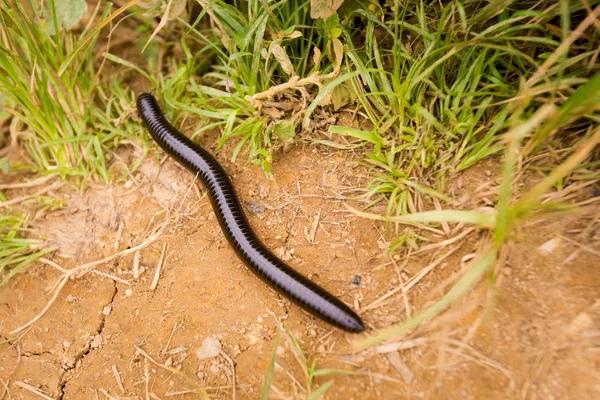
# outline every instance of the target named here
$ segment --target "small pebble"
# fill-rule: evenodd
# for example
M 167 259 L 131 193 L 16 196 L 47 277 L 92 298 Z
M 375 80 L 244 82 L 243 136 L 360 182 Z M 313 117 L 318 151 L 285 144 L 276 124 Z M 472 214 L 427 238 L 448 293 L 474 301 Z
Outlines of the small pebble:
M 561 243 L 561 239 L 557 237 L 549 240 L 544 243 L 537 248 L 538 251 L 544 255 L 547 255 L 552 253 Z
M 246 207 L 249 212 L 253 215 L 257 215 L 262 214 L 265 210 L 265 208 L 263 204 L 258 202 L 252 201 L 251 200 L 246 202 Z
M 132 289 L 126 289 L 125 292 L 125 296 L 128 297 L 132 296 L 133 292 Z
M 93 349 L 100 347 L 102 344 L 102 336 L 100 335 L 96 335 L 93 339 L 91 343 L 90 342 L 90 347 Z
M 64 341 L 63 343 L 63 347 L 66 349 L 70 347 L 71 345 L 72 344 L 68 341 Z
M 201 348 L 197 349 L 196 354 L 199 360 L 202 360 L 215 357 L 219 354 L 222 347 L 220 342 L 216 339 L 212 338 L 208 338 L 203 341 Z
M 219 369 L 219 366 L 216 364 L 212 364 L 214 365 L 211 365 L 210 369 L 213 374 L 214 374 L 218 373 Z
M 352 280 L 352 286 L 355 287 L 360 287 L 361 281 L 362 280 L 361 276 L 357 275 L 356 274 Z
M 107 316 L 111 313 L 112 309 L 110 305 L 108 305 L 103 308 L 103 315 Z

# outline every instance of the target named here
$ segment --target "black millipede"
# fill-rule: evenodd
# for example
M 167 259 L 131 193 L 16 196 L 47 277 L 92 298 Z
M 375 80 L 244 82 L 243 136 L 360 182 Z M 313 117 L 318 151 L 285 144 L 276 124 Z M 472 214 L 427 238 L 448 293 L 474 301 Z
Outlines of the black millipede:
M 218 221 L 226 238 L 244 264 L 266 283 L 296 304 L 315 316 L 343 330 L 356 333 L 364 331 L 364 325 L 360 317 L 349 307 L 336 297 L 287 265 L 279 259 L 261 243 L 253 231 L 244 213 L 228 176 L 222 167 L 210 153 L 194 143 L 171 125 L 164 116 L 156 100 L 151 94 L 143 93 L 137 98 L 137 106 L 141 119 L 152 137 L 166 153 L 198 177 L 204 186 Z

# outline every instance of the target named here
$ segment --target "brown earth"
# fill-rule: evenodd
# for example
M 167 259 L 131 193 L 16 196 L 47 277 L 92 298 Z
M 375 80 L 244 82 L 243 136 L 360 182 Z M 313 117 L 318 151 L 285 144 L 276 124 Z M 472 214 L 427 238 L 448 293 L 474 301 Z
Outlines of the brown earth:
M 60 270 L 42 264 L 10 280 L 0 291 L 0 399 L 60 398 L 65 399 L 101 399 L 198 398 L 202 389 L 217 398 L 259 399 L 277 340 L 275 369 L 269 399 L 305 398 L 335 378 L 324 399 L 569 399 L 600 398 L 600 239 L 599 207 L 590 186 L 581 190 L 577 201 L 591 199 L 577 210 L 535 220 L 521 227 L 506 249 L 504 263 L 496 279 L 487 278 L 448 312 L 394 343 L 355 353 L 352 346 L 357 336 L 341 332 L 313 318 L 268 288 L 240 263 L 222 235 L 204 192 L 193 187 L 192 176 L 169 160 L 151 156 L 128 181 L 105 186 L 90 185 L 83 194 L 66 185 L 50 193 L 65 200 L 66 207 L 37 216 L 33 225 L 60 249 L 51 259 L 67 270 L 143 244 L 156 226 L 166 225 L 160 236 L 139 251 L 139 277 L 133 276 L 134 252 L 107 260 L 77 279 L 69 279 L 48 311 L 28 329 L 11 332 L 37 316 L 53 295 L 48 290 L 61 276 Z M 349 156 L 323 147 L 296 146 L 276 154 L 271 181 L 256 167 L 229 163 L 227 149 L 218 155 L 249 211 L 251 223 L 262 240 L 288 263 L 353 306 L 365 320 L 369 333 L 402 321 L 432 303 L 459 275 L 486 235 L 483 231 L 451 226 L 437 234 L 426 230 L 418 233 L 441 245 L 419 253 L 403 251 L 390 256 L 386 251 L 394 227 L 353 216 L 345 210 L 343 197 L 356 195 L 351 189 L 366 186 L 369 174 Z M 453 179 L 447 191 L 469 210 L 495 201 L 498 161 L 487 161 Z M 381 297 L 405 284 L 453 248 L 453 252 L 407 290 Z M 310 383 L 306 371 L 314 359 L 317 370 L 336 369 L 347 371 L 316 376 Z M 307 360 L 302 362 L 290 336 L 278 327 L 284 326 L 294 335 Z M 209 342 L 216 344 L 214 356 L 200 359 L 197 353 L 204 344 L 210 354 Z M 23 195 L 23 190 L 6 191 L 9 197 Z M 162 263 L 154 290 L 153 283 L 160 258 Z M 458 237 L 456 241 L 443 246 L 442 241 Z M 351 283 L 359 275 L 360 286 Z

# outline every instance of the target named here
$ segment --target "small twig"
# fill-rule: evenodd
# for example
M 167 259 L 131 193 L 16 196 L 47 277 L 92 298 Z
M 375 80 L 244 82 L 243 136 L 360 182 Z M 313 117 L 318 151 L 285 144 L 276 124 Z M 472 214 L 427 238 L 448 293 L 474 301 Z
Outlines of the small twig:
M 161 269 L 164 259 L 164 258 L 167 245 L 166 242 L 163 246 L 160 258 L 158 263 L 156 267 L 155 273 L 150 287 L 151 290 L 155 290 L 157 286 L 160 274 Z
M 363 312 L 371 309 L 377 306 L 386 299 L 393 295 L 399 291 L 406 293 L 418 282 L 426 275 L 437 266 L 445 259 L 456 251 L 460 247 L 454 247 L 454 248 L 424 268 L 404 285 L 401 285 L 395 288 L 363 308 Z
M 120 241 L 122 236 L 124 225 L 123 221 L 121 220 L 119 223 L 117 231 L 117 233 L 114 244 L 113 249 L 115 252 L 118 250 L 119 244 Z
M 96 270 L 92 270 L 91 273 L 98 275 L 99 275 L 108 279 L 113 280 L 126 285 L 130 285 L 129 281 L 123 279 L 118 277 L 111 274 L 106 273 L 101 271 Z
M 42 257 L 37 260 L 42 263 L 53 267 L 60 271 L 64 274 L 68 274 L 69 270 L 63 268 L 55 262 L 51 260 Z
M 134 279 L 138 279 L 139 277 L 139 265 L 140 261 L 141 253 L 140 251 L 136 251 L 134 255 L 133 264 L 133 268 L 132 266 L 133 271 L 133 275 Z
M 320 214 L 321 216 L 321 210 L 319 210 L 316 214 L 313 220 L 310 232 L 307 236 L 308 242 L 314 245 L 316 232 L 319 224 Z
M 0 381 L 4 387 L 4 391 L 2 395 L 1 397 L 0 395 L 0 400 L 3 400 L 7 393 L 8 394 L 9 394 L 9 390 L 7 382 L 6 382 L 2 379 L 0 379 Z
M 169 397 L 174 396 L 176 396 L 186 394 L 196 393 L 196 391 L 192 390 L 181 390 L 183 391 L 169 392 L 165 393 L 165 396 Z M 207 386 L 203 388 L 206 390 L 218 390 L 229 389 L 232 387 L 229 385 L 225 385 L 221 386 Z M 248 388 L 252 386 L 249 384 L 239 384 L 236 386 L 243 388 Z
M 232 373 L 231 371 L 232 379 L 232 400 L 236 400 L 236 382 L 235 365 L 232 359 L 222 350 L 220 350 L 220 354 L 224 359 L 228 361 L 231 367 Z
M 105 395 L 109 400 L 121 400 L 115 397 L 110 395 L 105 389 L 101 388 L 99 388 L 98 391 Z M 96 392 L 96 396 L 97 398 L 97 394 Z
M 15 384 L 13 385 L 18 386 L 44 399 L 49 400 L 54 400 L 54 399 L 33 386 L 21 381 L 17 381 L 13 383 Z
M 75 268 L 71 269 L 60 278 L 55 286 L 53 296 L 43 309 L 35 317 L 25 324 L 10 332 L 12 334 L 21 331 L 34 323 L 44 315 L 56 299 L 66 283 L 71 277 L 80 278 L 92 270 L 99 265 L 105 264 L 114 259 L 141 250 L 159 238 L 171 219 L 167 217 L 165 221 L 158 227 L 154 229 L 150 235 L 141 243 L 137 246 L 127 249 L 104 258 L 103 259 L 81 265 Z
M 63 185 L 63 182 L 57 182 L 52 185 L 46 187 L 33 194 L 16 197 L 6 201 L 0 203 L 0 207 L 6 207 L 11 205 L 20 203 L 31 198 L 35 198 L 44 194 Z
M 563 235 L 559 235 L 557 236 L 579 247 L 583 250 L 591 254 L 596 256 L 600 256 L 600 251 L 598 251 L 594 249 L 580 243 Z
M 150 377 L 148 365 L 148 359 L 145 359 L 144 368 L 145 386 L 146 400 L 149 400 L 149 383 Z
M 206 391 L 201 387 L 192 379 L 187 375 L 179 370 L 173 367 L 162 364 L 153 359 L 152 357 L 138 346 L 133 346 L 137 349 L 137 354 L 140 354 L 153 364 L 172 373 L 180 376 L 185 379 L 188 383 L 197 388 L 195 392 L 201 395 L 202 398 L 207 399 L 208 395 Z
M 3 379 L 2 382 L 5 390 L 0 397 L 0 400 L 4 399 L 5 395 L 8 394 L 10 399 L 10 395 L 8 386 L 11 378 L 15 372 L 21 360 L 21 355 L 22 351 L 21 344 L 17 342 L 30 330 L 28 330 L 15 340 L 14 344 L 17 355 L 17 360 L 13 366 L 11 371 L 6 378 L 6 383 Z
M 38 320 L 44 315 L 54 302 L 57 298 L 61 290 L 69 279 L 69 275 L 64 275 L 60 281 L 56 289 L 54 294 L 50 300 L 42 310 L 33 318 L 25 324 L 17 328 L 10 332 L 10 334 L 16 333 L 28 327 L 34 323 Z
M 420 346 L 431 340 L 424 337 L 420 337 L 415 339 L 405 340 L 398 342 L 386 343 L 375 348 L 378 353 L 386 353 L 396 351 L 400 351 Z
M 164 348 L 160 353 L 164 355 L 168 350 L 168 348 L 171 342 L 178 325 L 177 322 L 176 322 L 173 327 L 172 331 L 168 340 Z
M 467 344 L 453 339 L 448 339 L 448 343 L 453 345 L 457 348 L 453 349 L 448 346 L 446 350 L 457 355 L 459 355 L 468 360 L 480 365 L 489 367 L 497 370 L 503 374 L 509 381 L 509 384 L 511 388 L 515 387 L 516 383 L 514 379 L 513 374 L 500 363 L 486 356 Z M 459 351 L 461 349 L 468 351 L 472 354 L 468 355 L 465 351 Z
M 125 390 L 118 370 L 115 364 L 113 364 L 112 367 L 112 371 L 114 375 L 116 381 L 122 393 L 125 394 Z
M 49 175 L 44 177 L 43 177 L 33 180 L 33 181 L 17 183 L 5 184 L 0 184 L 0 190 L 11 189 L 29 188 L 32 187 L 40 185 L 57 176 L 55 175 Z
M 477 229 L 473 227 L 468 227 L 470 228 L 465 229 L 459 234 L 449 239 L 439 242 L 423 246 L 418 249 L 414 254 L 422 253 L 439 247 L 445 247 L 456 242 L 460 240 Z

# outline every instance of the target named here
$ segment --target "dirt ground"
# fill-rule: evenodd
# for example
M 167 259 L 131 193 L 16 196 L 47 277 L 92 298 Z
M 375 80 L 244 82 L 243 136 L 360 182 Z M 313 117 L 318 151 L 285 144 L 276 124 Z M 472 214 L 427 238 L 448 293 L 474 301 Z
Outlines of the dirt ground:
M 47 263 L 37 265 L 0 289 L 0 399 L 133 399 L 200 398 L 200 387 L 216 398 L 259 399 L 275 347 L 276 361 L 269 399 L 304 399 L 334 378 L 325 399 L 600 399 L 600 206 L 592 185 L 580 190 L 576 201 L 590 200 L 576 211 L 554 215 L 522 225 L 506 249 L 505 261 L 495 280 L 488 277 L 448 312 L 397 341 L 356 353 L 352 347 L 357 338 L 402 321 L 436 300 L 459 275 L 477 250 L 485 232 L 451 225 L 443 236 L 426 230 L 418 233 L 429 238 L 429 251 L 386 253 L 394 227 L 356 217 L 345 210 L 343 198 L 368 183 L 367 171 L 348 155 L 325 148 L 299 144 L 275 154 L 271 181 L 256 167 L 229 163 L 230 148 L 218 155 L 249 211 L 250 222 L 267 246 L 288 263 L 354 307 L 369 327 L 364 335 L 347 334 L 313 318 L 268 288 L 240 263 L 222 235 L 203 190 L 193 186 L 193 177 L 162 154 L 153 153 L 129 179 L 109 185 L 91 185 L 82 193 L 67 184 L 49 193 L 65 200 L 65 207 L 36 216 L 34 226 L 60 249 L 50 259 L 65 270 L 107 258 L 81 276 L 66 280 L 57 298 L 41 318 L 23 330 L 12 332 L 40 313 L 53 296 L 50 290 L 61 279 L 61 272 Z M 489 160 L 452 179 L 447 191 L 467 209 L 494 204 L 499 161 Z M 314 359 L 317 370 L 337 369 L 347 371 L 307 378 L 306 369 Z M 278 327 L 283 326 L 293 333 L 307 360 L 303 362 L 294 349 L 292 338 Z M 6 191 L 9 197 L 25 194 L 27 190 Z

